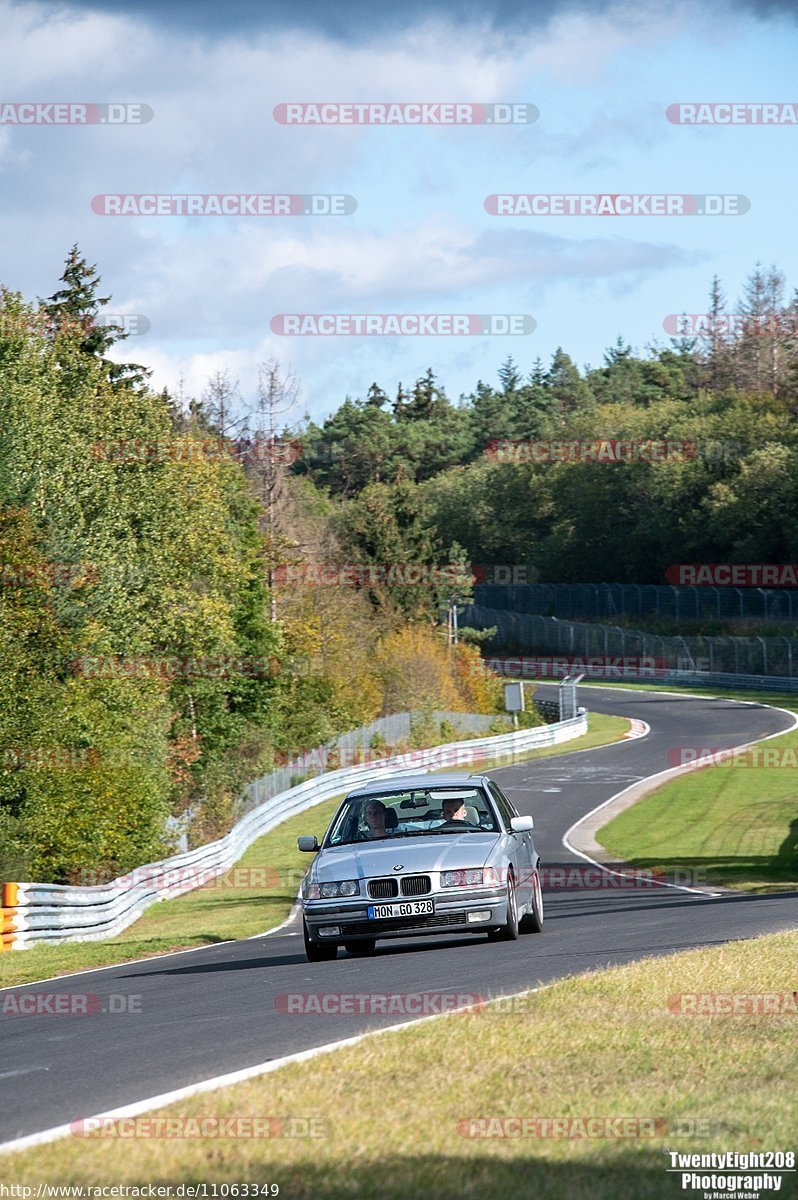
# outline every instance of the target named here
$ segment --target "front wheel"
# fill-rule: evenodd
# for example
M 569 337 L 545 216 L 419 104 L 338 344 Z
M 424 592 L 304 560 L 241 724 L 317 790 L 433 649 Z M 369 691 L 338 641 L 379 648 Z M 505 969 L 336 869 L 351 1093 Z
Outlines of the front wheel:
M 322 962 L 331 961 L 337 958 L 338 947 L 336 943 L 330 943 L 332 944 L 313 942 L 310 938 L 307 925 L 303 919 L 303 929 L 304 943 L 306 956 L 309 962 Z
M 531 911 L 525 915 L 521 922 L 520 928 L 522 933 L 542 933 L 544 925 L 543 902 L 539 871 L 535 870 L 532 889 Z
M 508 877 L 507 898 L 507 917 L 506 922 L 503 926 L 488 931 L 488 935 L 491 940 L 516 940 L 519 935 L 519 924 L 516 893 L 514 878 L 511 873 Z

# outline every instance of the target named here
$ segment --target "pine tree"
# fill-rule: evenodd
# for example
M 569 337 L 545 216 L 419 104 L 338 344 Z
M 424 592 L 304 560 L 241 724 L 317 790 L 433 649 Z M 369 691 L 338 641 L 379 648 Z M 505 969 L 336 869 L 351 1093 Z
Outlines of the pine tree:
M 719 277 L 715 275 L 712 280 L 709 301 L 710 340 L 709 351 L 709 381 L 714 390 L 722 387 L 730 382 L 728 343 L 723 337 L 721 332 L 726 301 Z
M 580 375 L 578 368 L 568 354 L 559 346 L 553 356 L 551 366 L 545 377 L 545 385 L 557 400 L 561 417 L 578 412 L 589 406 L 592 400 L 590 388 Z
M 101 280 L 95 264 L 90 266 L 82 255 L 76 242 L 70 250 L 61 279 L 65 286 L 41 304 L 50 323 L 54 335 L 77 339 L 80 351 L 102 361 L 109 382 L 116 386 L 142 385 L 152 373 L 139 364 L 130 363 L 120 364 L 106 358 L 106 353 L 115 343 L 126 339 L 129 335 L 119 324 L 98 322 L 100 309 L 109 303 L 111 296 L 102 297 L 97 294 Z
M 626 361 L 632 359 L 632 348 L 630 344 L 625 344 L 621 335 L 619 334 L 614 346 L 607 349 L 604 354 L 604 362 L 608 367 L 620 362 Z
M 514 393 L 518 391 L 521 384 L 521 376 L 512 356 L 508 355 L 507 359 L 504 361 L 498 371 L 498 376 L 505 394 Z
M 397 420 L 430 420 L 446 411 L 450 406 L 444 392 L 438 385 L 433 371 L 430 367 L 424 375 L 417 380 L 411 393 L 404 392 L 400 383 L 394 410 Z
M 368 391 L 366 400 L 366 404 L 380 409 L 384 407 L 389 401 L 387 394 L 380 388 L 376 382 L 373 382 Z

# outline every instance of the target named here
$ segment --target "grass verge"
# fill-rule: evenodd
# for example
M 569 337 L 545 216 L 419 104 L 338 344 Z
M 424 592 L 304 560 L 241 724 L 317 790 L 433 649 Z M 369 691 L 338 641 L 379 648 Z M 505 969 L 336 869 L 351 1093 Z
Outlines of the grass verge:
M 285 921 L 311 858 L 296 849 L 296 837 L 303 833 L 315 833 L 321 838 L 341 798 L 326 801 L 286 821 L 254 843 L 228 873 L 212 883 L 174 899 L 159 902 L 119 936 L 101 941 L 36 947 L 22 952 L 8 952 L 0 955 L 0 986 L 14 986 L 84 969 L 89 969 L 264 933 Z M 517 755 L 515 762 L 596 747 L 620 739 L 630 726 L 626 719 L 590 713 L 588 733 L 582 738 L 554 747 Z M 506 760 L 480 760 L 473 768 L 480 771 L 511 764 Z
M 231 1088 L 194 1097 L 147 1116 L 216 1119 L 277 1118 L 284 1134 L 270 1137 L 119 1136 L 122 1127 L 109 1125 L 100 1137 L 75 1137 L 6 1158 L 2 1166 L 15 1183 L 121 1184 L 269 1182 L 279 1184 L 281 1200 L 402 1200 L 421 1194 L 428 1200 L 500 1200 L 508 1196 L 537 1196 L 544 1200 L 673 1200 L 681 1177 L 668 1175 L 663 1150 L 694 1153 L 790 1150 L 796 1142 L 798 1111 L 790 1101 L 796 1072 L 795 1014 L 678 1015 L 668 998 L 681 993 L 780 994 L 795 1007 L 793 964 L 798 956 L 798 935 L 794 931 L 663 957 L 567 979 L 539 992 L 380 1036 Z M 632 1118 L 623 1137 L 615 1136 L 542 1136 L 541 1127 L 499 1126 L 491 1118 Z M 320 1137 L 284 1137 L 314 1118 Z M 524 1136 L 498 1136 L 515 1128 Z
M 693 881 L 751 892 L 768 892 L 798 889 L 798 804 L 795 787 L 795 766 L 757 765 L 757 757 L 747 755 L 687 773 L 667 783 L 608 822 L 595 836 L 610 854 L 639 868 Z M 762 743 L 758 756 L 781 754 L 781 763 L 798 761 L 798 731 Z M 796 698 L 756 695 L 750 699 L 796 710 Z

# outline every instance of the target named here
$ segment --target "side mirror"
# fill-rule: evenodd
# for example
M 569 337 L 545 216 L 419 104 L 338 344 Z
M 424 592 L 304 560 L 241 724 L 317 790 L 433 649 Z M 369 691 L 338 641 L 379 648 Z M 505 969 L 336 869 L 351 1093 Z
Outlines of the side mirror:
M 304 835 L 298 837 L 297 841 L 298 849 L 303 852 L 316 852 L 319 848 L 317 837 L 314 835 Z
M 511 818 L 511 827 L 512 831 L 518 833 L 531 832 L 534 828 L 534 820 L 532 816 L 520 816 Z

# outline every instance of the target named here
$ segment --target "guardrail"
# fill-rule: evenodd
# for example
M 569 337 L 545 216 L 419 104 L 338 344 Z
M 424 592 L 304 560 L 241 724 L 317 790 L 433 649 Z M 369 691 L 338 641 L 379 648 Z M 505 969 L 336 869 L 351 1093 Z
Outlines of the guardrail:
M 413 753 L 422 760 L 422 767 L 402 765 L 407 756 L 396 756 L 378 764 L 338 769 L 297 785 L 263 802 L 247 814 L 223 838 L 203 846 L 136 869 L 119 878 L 100 886 L 77 886 L 16 882 L 2 884 L 2 921 L 0 925 L 0 950 L 22 950 L 37 944 L 98 940 L 119 934 L 154 903 L 183 894 L 224 874 L 257 839 L 291 816 L 375 779 L 414 773 L 423 768 L 425 754 L 431 766 L 474 767 L 479 762 L 557 744 L 580 736 L 587 731 L 587 713 L 583 710 L 570 720 L 510 733 L 451 743 Z

